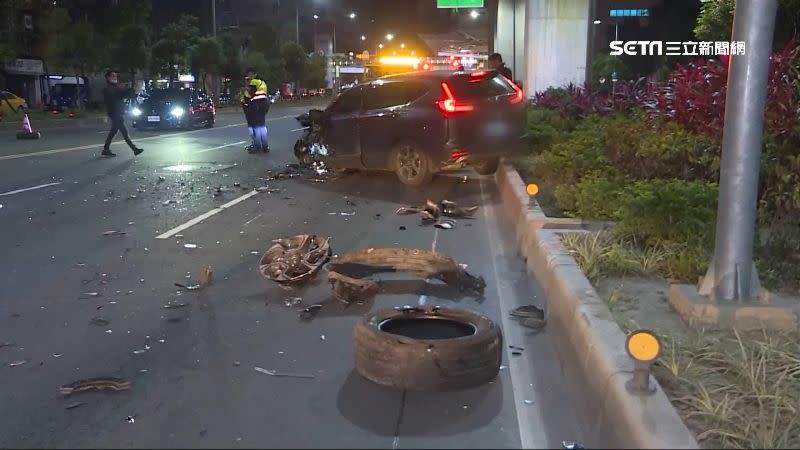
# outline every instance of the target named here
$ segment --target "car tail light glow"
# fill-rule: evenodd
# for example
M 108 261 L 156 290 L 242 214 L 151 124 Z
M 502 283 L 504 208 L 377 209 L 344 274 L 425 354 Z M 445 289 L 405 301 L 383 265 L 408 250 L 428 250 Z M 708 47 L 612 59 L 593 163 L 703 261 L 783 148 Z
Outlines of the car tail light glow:
M 459 103 L 454 96 L 449 86 L 445 81 L 441 85 L 446 98 L 437 102 L 437 104 L 442 111 L 446 113 L 455 113 L 472 111 L 474 110 L 474 106 L 470 104 Z
M 456 150 L 454 151 L 452 151 L 450 157 L 452 159 L 458 159 L 460 158 L 468 155 L 468 152 L 464 151 Z
M 522 102 L 524 99 L 524 94 L 523 90 L 512 81 L 505 77 L 504 77 L 509 83 L 513 88 L 515 92 L 514 96 L 510 99 L 510 103 L 512 104 L 516 104 Z

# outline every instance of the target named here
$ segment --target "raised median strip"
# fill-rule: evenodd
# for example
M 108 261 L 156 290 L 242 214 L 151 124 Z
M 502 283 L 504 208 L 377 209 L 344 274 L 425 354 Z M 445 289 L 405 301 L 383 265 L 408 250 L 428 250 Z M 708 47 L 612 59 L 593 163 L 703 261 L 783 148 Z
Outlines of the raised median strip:
M 557 350 L 567 385 L 580 402 L 576 409 L 584 429 L 586 443 L 596 448 L 699 448 L 697 441 L 682 420 L 658 382 L 652 377 L 651 382 L 656 388 L 655 394 L 643 396 L 634 394 L 626 390 L 626 382 L 633 376 L 634 362 L 625 350 L 626 336 L 576 261 L 562 243 L 560 237 L 565 231 L 572 233 L 593 228 L 597 225 L 571 219 L 550 219 L 537 207 L 532 205 L 521 177 L 512 166 L 503 164 L 495 176 L 505 212 L 516 234 L 520 252 L 527 262 L 528 271 L 534 275 L 543 288 L 547 302 L 549 329 Z

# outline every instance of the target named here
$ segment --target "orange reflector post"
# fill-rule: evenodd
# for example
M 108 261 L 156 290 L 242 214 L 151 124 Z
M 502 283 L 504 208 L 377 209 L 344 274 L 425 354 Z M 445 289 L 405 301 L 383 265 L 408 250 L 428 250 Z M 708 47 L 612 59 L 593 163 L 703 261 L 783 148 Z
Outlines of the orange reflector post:
M 646 363 L 655 361 L 661 355 L 661 343 L 657 336 L 651 332 L 646 330 L 640 330 L 632 333 L 628 336 L 626 343 L 626 349 L 629 355 L 636 361 Z

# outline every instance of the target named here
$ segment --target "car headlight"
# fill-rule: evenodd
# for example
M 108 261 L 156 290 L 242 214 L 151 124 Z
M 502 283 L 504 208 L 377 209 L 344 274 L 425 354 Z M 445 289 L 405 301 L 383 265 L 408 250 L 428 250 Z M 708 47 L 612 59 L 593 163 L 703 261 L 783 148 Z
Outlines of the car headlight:
M 131 111 L 132 115 L 137 117 L 141 115 L 142 113 L 142 111 L 138 108 L 134 107 Z
M 184 113 L 185 112 L 183 108 L 179 107 L 175 107 L 171 110 L 171 114 L 176 117 L 181 117 Z

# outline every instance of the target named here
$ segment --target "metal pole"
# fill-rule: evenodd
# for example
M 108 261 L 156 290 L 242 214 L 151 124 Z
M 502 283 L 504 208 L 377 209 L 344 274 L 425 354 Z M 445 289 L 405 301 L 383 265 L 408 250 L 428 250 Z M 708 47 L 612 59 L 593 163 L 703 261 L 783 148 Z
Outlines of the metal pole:
M 216 24 L 216 0 L 212 0 L 212 6 L 211 10 L 212 16 L 212 36 L 216 36 L 217 27 Z
M 296 24 L 296 41 L 299 45 L 300 41 L 299 24 L 299 4 L 300 0 L 296 0 L 295 2 L 296 8 L 296 15 L 295 20 Z
M 335 23 L 336 25 L 336 20 L 334 16 L 333 20 L 332 25 L 333 23 L 333 54 L 336 54 L 336 28 Z
M 751 300 L 760 292 L 760 284 L 753 260 L 753 249 L 757 208 L 758 182 L 769 62 L 773 40 L 778 0 L 738 0 L 736 3 L 732 41 L 745 43 L 745 55 L 731 55 L 730 60 L 723 138 L 719 198 L 714 256 L 700 287 L 700 293 L 718 301 L 743 303 Z

